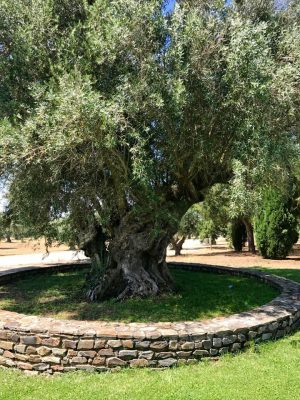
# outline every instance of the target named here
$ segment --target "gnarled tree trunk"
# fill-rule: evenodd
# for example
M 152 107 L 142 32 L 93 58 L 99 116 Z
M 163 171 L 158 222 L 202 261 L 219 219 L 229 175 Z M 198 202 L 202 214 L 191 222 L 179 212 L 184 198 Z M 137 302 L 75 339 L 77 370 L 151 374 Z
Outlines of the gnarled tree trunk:
M 105 247 L 97 246 L 95 241 L 90 243 L 90 255 L 92 259 L 92 272 L 89 277 L 89 288 L 87 294 L 88 299 L 92 301 L 104 299 L 113 297 L 121 300 L 132 297 L 144 297 L 155 296 L 172 290 L 173 283 L 165 260 L 166 254 L 166 249 L 169 242 L 170 236 L 167 232 L 163 230 L 156 232 L 153 229 L 153 225 L 130 220 L 130 218 L 125 218 L 115 230 L 113 236 L 106 245 Z M 104 244 L 103 238 L 98 233 L 97 241 L 101 240 Z M 98 266 L 99 273 L 95 273 L 95 268 Z

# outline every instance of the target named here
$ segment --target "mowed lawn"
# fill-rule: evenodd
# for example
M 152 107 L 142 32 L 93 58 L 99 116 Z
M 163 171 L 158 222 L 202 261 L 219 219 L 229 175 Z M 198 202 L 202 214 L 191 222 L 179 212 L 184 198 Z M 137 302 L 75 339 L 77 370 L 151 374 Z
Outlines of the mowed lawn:
M 245 353 L 234 356 L 225 356 L 216 362 L 203 362 L 197 365 L 188 366 L 165 370 L 126 370 L 116 373 L 93 374 L 83 373 L 71 373 L 53 377 L 27 376 L 20 372 L 4 369 L 0 371 L 0 400 L 75 400 L 79 399 L 94 400 L 148 400 L 155 399 L 164 400 L 187 399 L 216 400 L 299 400 L 300 396 L 300 333 L 281 340 L 260 345 L 256 350 L 252 348 Z
M 0 286 L 0 308 L 21 313 L 53 317 L 63 319 L 76 319 L 137 322 L 196 320 L 228 315 L 238 312 L 245 311 L 268 302 L 278 294 L 278 290 L 253 278 L 223 274 L 200 272 L 193 272 L 185 270 L 172 270 L 176 288 L 176 293 L 154 298 L 146 299 L 130 299 L 123 302 L 117 302 L 112 300 L 92 303 L 87 302 L 84 296 L 86 291 L 85 281 L 88 268 L 81 268 L 74 271 L 69 271 L 61 273 L 45 274 L 31 276 L 21 279 L 9 284 Z

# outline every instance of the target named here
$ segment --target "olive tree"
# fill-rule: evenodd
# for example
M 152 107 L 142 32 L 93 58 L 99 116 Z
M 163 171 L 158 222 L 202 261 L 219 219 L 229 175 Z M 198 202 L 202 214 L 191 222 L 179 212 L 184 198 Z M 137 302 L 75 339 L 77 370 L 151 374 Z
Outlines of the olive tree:
M 273 140 L 290 135 L 296 116 L 291 114 L 295 99 L 285 92 L 296 84 L 291 72 L 297 63 L 298 37 L 287 33 L 275 7 L 271 8 L 269 19 L 251 18 L 234 6 L 226 7 L 223 1 L 180 1 L 171 15 L 163 13 L 164 0 L 59 0 L 0 0 L 0 172 L 8 177 L 11 206 L 21 222 L 51 240 L 54 234 L 53 225 L 58 218 L 68 218 L 68 225 L 78 244 L 92 260 L 87 297 L 92 300 L 114 296 L 118 298 L 156 295 L 172 289 L 172 281 L 165 261 L 166 249 L 171 237 L 178 229 L 178 222 L 191 205 L 202 200 L 206 189 L 217 182 L 226 182 L 231 176 L 233 157 L 240 158 L 260 145 L 260 138 Z M 286 58 L 293 52 L 294 58 Z

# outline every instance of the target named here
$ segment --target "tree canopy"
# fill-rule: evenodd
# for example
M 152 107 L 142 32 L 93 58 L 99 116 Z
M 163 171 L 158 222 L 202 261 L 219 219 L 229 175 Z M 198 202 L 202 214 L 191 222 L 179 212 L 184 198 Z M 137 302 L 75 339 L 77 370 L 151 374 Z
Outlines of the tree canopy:
M 91 299 L 114 295 L 123 298 L 127 296 L 156 294 L 170 287 L 170 279 L 164 262 L 166 246 L 172 234 L 176 232 L 180 218 L 190 206 L 203 198 L 206 189 L 217 182 L 225 182 L 232 177 L 232 161 L 236 159 L 243 163 L 258 159 L 270 169 L 276 149 L 282 155 L 280 143 L 296 145 L 299 123 L 300 8 L 297 1 L 290 1 L 280 8 L 272 1 L 236 1 L 230 7 L 220 0 L 178 1 L 173 14 L 164 14 L 164 0 L 59 0 L 0 0 L 0 166 L 2 174 L 8 179 L 10 202 L 22 223 L 33 227 L 37 235 L 53 236 L 53 225 L 58 218 L 67 218 L 73 235 L 94 261 L 94 266 L 101 270 L 89 293 Z

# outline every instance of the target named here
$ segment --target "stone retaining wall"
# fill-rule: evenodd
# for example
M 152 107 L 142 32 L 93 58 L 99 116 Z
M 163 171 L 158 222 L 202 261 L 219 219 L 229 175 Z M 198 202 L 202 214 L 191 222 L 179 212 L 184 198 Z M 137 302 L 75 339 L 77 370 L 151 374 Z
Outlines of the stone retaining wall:
M 117 367 L 167 367 L 183 364 L 193 364 L 206 357 L 215 358 L 222 354 L 230 352 L 238 352 L 250 345 L 251 341 L 258 342 L 282 337 L 298 327 L 300 320 L 300 285 L 292 281 L 264 273 L 248 270 L 215 266 L 208 266 L 193 264 L 178 264 L 172 263 L 169 267 L 200 271 L 252 276 L 279 288 L 282 294 L 269 303 L 261 307 L 225 318 L 216 318 L 205 321 L 191 321 L 147 324 L 139 323 L 112 323 L 89 321 L 65 321 L 26 315 L 0 310 L 0 365 L 22 369 L 32 374 L 44 373 L 51 374 L 79 370 L 96 371 L 100 372 Z M 0 283 L 25 274 L 48 271 L 48 268 L 24 270 L 17 269 L 12 273 L 0 273 Z M 74 268 L 74 266 L 58 266 L 50 268 L 56 270 Z

